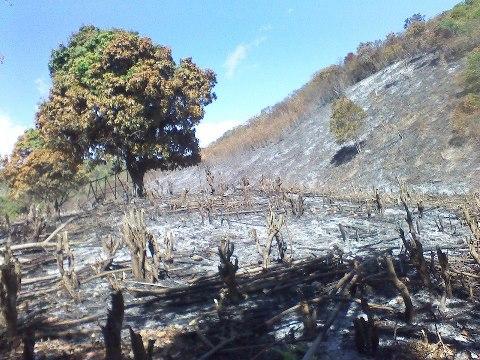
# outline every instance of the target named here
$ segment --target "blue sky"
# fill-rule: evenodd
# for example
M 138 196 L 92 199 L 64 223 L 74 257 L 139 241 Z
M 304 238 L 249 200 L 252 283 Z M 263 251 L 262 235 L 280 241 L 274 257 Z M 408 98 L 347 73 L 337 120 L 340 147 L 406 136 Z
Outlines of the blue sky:
M 0 0 L 0 53 L 4 58 L 0 68 L 0 155 L 8 152 L 19 134 L 24 128 L 32 126 L 37 105 L 48 92 L 50 83 L 47 65 L 52 49 L 67 41 L 70 34 L 81 26 L 90 24 L 103 28 L 124 28 L 152 38 L 155 43 L 171 46 L 175 60 L 191 56 L 200 66 L 211 68 L 217 73 L 218 83 L 215 90 L 219 100 L 206 108 L 206 116 L 198 130 L 202 146 L 220 136 L 227 129 L 244 122 L 267 106 L 273 105 L 309 80 L 313 73 L 323 67 L 340 61 L 346 53 L 355 49 L 359 42 L 382 38 L 391 31 L 401 31 L 403 20 L 414 13 L 420 12 L 428 18 L 450 8 L 459 1 L 441 0 L 344 0 L 292 1 L 288 0 L 264 1 L 206 1 L 62 0 Z

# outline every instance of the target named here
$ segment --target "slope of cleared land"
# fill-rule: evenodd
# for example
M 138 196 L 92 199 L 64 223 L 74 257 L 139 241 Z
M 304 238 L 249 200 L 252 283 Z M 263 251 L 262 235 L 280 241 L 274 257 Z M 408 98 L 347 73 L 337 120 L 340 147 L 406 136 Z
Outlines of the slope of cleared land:
M 203 186 L 204 170 L 208 166 L 219 182 L 238 182 L 244 175 L 253 181 L 260 181 L 261 177 L 272 178 L 280 177 L 284 184 L 319 190 L 350 191 L 353 187 L 366 189 L 374 186 L 388 190 L 397 188 L 399 179 L 423 192 L 463 193 L 476 188 L 480 184 L 479 140 L 475 139 L 454 139 L 450 122 L 453 109 L 463 91 L 457 79 L 465 64 L 464 60 L 447 62 L 439 55 L 432 53 L 396 63 L 348 88 L 344 93 L 367 112 L 367 120 L 359 138 L 363 145 L 359 154 L 351 143 L 344 146 L 337 145 L 329 131 L 330 103 L 315 110 L 312 115 L 301 119 L 294 125 L 284 131 L 280 139 L 261 148 L 232 154 L 224 158 L 214 158 L 199 166 L 166 174 L 158 173 L 150 174 L 150 184 L 153 191 L 170 182 L 178 189 Z

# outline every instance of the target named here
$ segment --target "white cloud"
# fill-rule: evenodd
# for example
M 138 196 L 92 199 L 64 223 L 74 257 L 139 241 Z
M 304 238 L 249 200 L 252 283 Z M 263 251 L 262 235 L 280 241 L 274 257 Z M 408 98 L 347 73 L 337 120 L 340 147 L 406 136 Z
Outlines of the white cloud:
M 267 37 L 265 36 L 259 36 L 261 37 L 257 37 L 251 44 L 251 46 L 253 46 L 257 47 L 261 44 L 266 41 Z
M 261 32 L 271 32 L 269 31 L 273 30 L 273 26 L 271 24 L 267 24 L 262 26 L 261 26 L 259 30 Z
M 11 152 L 15 143 L 20 135 L 25 131 L 25 127 L 18 125 L 14 124 L 13 120 L 6 114 L 0 111 L 0 156 L 9 155 Z
M 197 126 L 196 131 L 197 138 L 199 139 L 200 147 L 205 147 L 222 136 L 226 131 L 231 129 L 241 124 L 241 122 L 237 120 L 225 120 L 227 121 L 215 122 L 216 123 L 208 122 L 202 122 Z
M 225 60 L 226 74 L 227 78 L 231 78 L 235 74 L 236 70 L 240 63 L 240 62 L 246 58 L 248 50 L 247 46 L 243 44 L 239 44 L 235 49 L 235 50 L 228 55 L 226 61 Z
M 37 89 L 41 96 L 44 96 L 48 94 L 49 90 L 49 84 L 45 81 L 43 77 L 40 77 L 35 80 L 35 84 Z
M 251 50 L 253 48 L 259 47 L 263 42 L 267 40 L 267 36 L 259 36 L 247 44 L 242 43 L 236 46 L 236 47 L 233 51 L 229 53 L 225 62 L 224 66 L 226 69 L 226 74 L 225 72 L 227 78 L 232 78 L 241 62 L 246 58 L 248 54 Z

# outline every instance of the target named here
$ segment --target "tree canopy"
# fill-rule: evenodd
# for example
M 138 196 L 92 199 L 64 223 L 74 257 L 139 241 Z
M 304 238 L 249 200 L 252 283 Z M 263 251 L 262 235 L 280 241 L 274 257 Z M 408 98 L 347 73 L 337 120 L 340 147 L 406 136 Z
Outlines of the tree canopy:
M 338 144 L 342 144 L 348 141 L 356 139 L 358 135 L 364 119 L 366 115 L 365 111 L 351 100 L 346 97 L 342 97 L 332 102 L 332 113 L 329 124 L 330 130 L 335 139 Z
M 152 169 L 170 169 L 194 164 L 200 160 L 199 147 L 194 128 L 204 116 L 204 108 L 216 98 L 213 88 L 217 81 L 213 71 L 201 69 L 190 58 L 182 59 L 176 64 L 169 48 L 152 43 L 151 39 L 123 30 L 102 30 L 88 25 L 72 35 L 67 45 L 61 45 L 53 51 L 49 65 L 53 85 L 47 100 L 42 103 L 37 114 L 36 125 L 51 148 L 66 151 L 71 154 L 73 159 L 103 159 L 108 153 L 123 159 L 132 179 L 137 195 L 143 196 L 143 180 L 145 172 Z
M 13 198 L 17 199 L 23 197 L 40 201 L 58 202 L 59 203 L 63 202 L 69 191 L 82 180 L 82 173 L 81 164 L 75 160 L 65 151 L 48 148 L 44 139 L 38 130 L 29 129 L 20 137 L 16 143 L 12 154 L 2 170 L 2 176 L 6 181 L 9 186 Z

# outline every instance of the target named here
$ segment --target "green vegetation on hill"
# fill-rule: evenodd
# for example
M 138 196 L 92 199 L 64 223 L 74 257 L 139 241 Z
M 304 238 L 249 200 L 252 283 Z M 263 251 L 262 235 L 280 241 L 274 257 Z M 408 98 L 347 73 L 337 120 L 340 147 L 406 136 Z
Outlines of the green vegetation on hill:
M 463 143 L 463 140 L 469 138 L 480 139 L 480 48 L 477 48 L 468 54 L 467 59 L 467 65 L 461 77 L 461 81 L 466 93 L 460 100 L 456 106 L 452 118 L 452 126 L 454 133 L 454 143 Z
M 342 97 L 335 100 L 332 105 L 332 113 L 329 125 L 330 130 L 339 145 L 351 140 L 357 140 L 358 135 L 366 115 L 365 111 L 351 100 L 346 97 Z
M 455 33 L 470 33 L 478 31 L 478 22 L 480 18 L 480 2 L 477 0 L 465 0 L 455 6 L 449 11 L 444 14 L 438 19 L 441 27 Z
M 477 48 L 468 55 L 467 60 L 467 66 L 464 72 L 463 76 L 463 80 L 466 90 L 471 93 L 476 93 L 480 92 L 480 48 Z
M 371 75 L 400 60 L 432 52 L 439 52 L 445 61 L 451 61 L 462 57 L 480 45 L 480 0 L 468 0 L 460 3 L 450 10 L 428 21 L 423 21 L 422 17 L 417 14 L 406 20 L 407 27 L 403 33 L 391 33 L 383 40 L 374 41 L 360 44 L 355 53 L 350 53 L 346 55 L 342 64 L 331 66 L 316 73 L 309 82 L 279 103 L 264 110 L 258 115 L 250 120 L 248 124 L 237 128 L 230 131 L 217 141 L 204 150 L 202 154 L 204 158 L 209 159 L 225 157 L 234 152 L 240 152 L 264 146 L 270 142 L 279 138 L 286 129 L 297 121 L 308 116 L 319 106 L 341 96 L 345 88 Z

